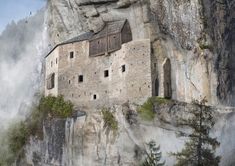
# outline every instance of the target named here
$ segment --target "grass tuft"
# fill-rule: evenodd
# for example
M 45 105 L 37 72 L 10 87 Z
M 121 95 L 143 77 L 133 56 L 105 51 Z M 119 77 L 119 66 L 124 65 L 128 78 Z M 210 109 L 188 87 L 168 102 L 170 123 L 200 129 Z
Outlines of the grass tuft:
M 111 129 L 114 133 L 115 132 L 118 130 L 118 122 L 113 114 L 109 109 L 105 108 L 103 108 L 101 112 L 103 117 L 104 124 L 104 128 L 106 128 L 110 131 Z

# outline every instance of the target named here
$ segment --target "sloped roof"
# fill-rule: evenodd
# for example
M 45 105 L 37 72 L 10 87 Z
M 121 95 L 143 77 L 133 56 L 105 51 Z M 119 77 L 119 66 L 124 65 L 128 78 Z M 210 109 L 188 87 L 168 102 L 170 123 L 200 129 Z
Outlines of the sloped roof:
M 53 47 L 49 53 L 45 56 L 45 58 L 51 54 L 57 47 L 63 45 L 76 42 L 87 40 L 91 40 L 106 36 L 107 35 L 113 34 L 121 32 L 127 20 L 122 20 L 118 21 L 106 22 L 106 23 L 103 29 L 99 32 L 95 34 L 91 32 L 87 32 L 82 34 L 78 36 L 61 43 L 60 43 Z
M 52 53 L 50 52 L 52 52 L 59 46 L 67 44 L 81 41 L 88 40 L 93 36 L 93 33 L 91 32 L 87 32 L 85 33 L 84 33 L 76 37 L 70 39 L 64 42 L 60 43 L 53 47 L 49 53 L 47 54 L 45 58 L 49 55 Z
M 60 44 L 66 44 L 76 42 L 87 40 L 88 40 L 92 37 L 93 33 L 91 32 L 86 32 L 88 33 L 84 33 L 78 36 L 68 40 Z
M 118 33 L 122 31 L 124 24 L 125 26 L 126 20 L 120 20 L 122 21 L 118 21 L 106 22 L 106 24 L 103 29 L 99 32 L 93 35 L 92 39 L 91 37 L 90 40 L 91 40 L 106 36 L 107 35 Z

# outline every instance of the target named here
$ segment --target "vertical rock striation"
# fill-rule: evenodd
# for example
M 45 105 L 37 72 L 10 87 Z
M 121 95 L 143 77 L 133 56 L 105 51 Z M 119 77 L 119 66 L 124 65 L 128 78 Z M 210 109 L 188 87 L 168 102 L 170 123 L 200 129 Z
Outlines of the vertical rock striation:
M 218 75 L 218 80 L 217 95 L 222 102 L 221 103 L 234 105 L 235 93 L 235 72 L 234 74 L 235 54 L 235 0 L 221 0 L 217 1 L 209 0 L 204 0 L 204 7 L 206 23 L 206 30 L 212 38 L 213 42 L 213 46 L 214 52 L 217 56 L 215 69 Z
M 99 166 L 103 165 L 108 166 L 138 166 L 142 160 L 146 146 L 149 141 L 154 140 L 161 146 L 162 156 L 162 160 L 166 160 L 166 165 L 174 165 L 175 160 L 170 154 L 170 152 L 178 152 L 183 146 L 186 139 L 177 137 L 175 133 L 182 130 L 187 131 L 187 128 L 175 126 L 180 117 L 188 117 L 187 109 L 192 109 L 193 106 L 189 104 L 177 102 L 171 102 L 160 105 L 156 105 L 155 109 L 156 113 L 156 118 L 152 121 L 143 121 L 137 116 L 135 111 L 136 107 L 132 105 L 113 106 L 110 110 L 118 121 L 118 129 L 116 134 L 104 127 L 104 122 L 101 113 L 97 112 L 88 114 L 87 116 L 82 116 L 74 118 L 49 120 L 51 121 L 45 121 L 43 134 L 45 135 L 42 140 L 32 137 L 30 142 L 26 147 L 26 163 L 35 166 L 48 166 L 52 165 L 57 166 Z M 235 135 L 233 122 L 235 117 L 234 110 L 229 109 L 225 110 L 220 110 L 216 109 L 215 113 L 217 121 L 211 133 L 214 136 L 218 138 L 218 140 L 221 144 L 216 153 L 222 157 L 220 165 L 222 166 L 231 165 L 235 162 L 234 157 L 235 150 L 234 152 L 235 144 L 233 140 Z M 127 119 L 126 115 L 129 111 L 133 111 L 132 116 Z

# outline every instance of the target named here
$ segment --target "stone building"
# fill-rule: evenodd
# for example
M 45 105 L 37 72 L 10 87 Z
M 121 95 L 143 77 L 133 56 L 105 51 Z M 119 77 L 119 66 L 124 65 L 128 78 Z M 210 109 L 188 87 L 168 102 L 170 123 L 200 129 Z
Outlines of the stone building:
M 139 103 L 143 103 L 149 97 L 157 95 L 171 98 L 171 69 L 170 60 L 166 59 L 163 66 L 163 75 L 158 75 L 157 70 L 157 63 L 151 54 L 151 44 L 150 39 L 132 40 L 131 30 L 128 21 L 119 21 L 117 22 L 108 22 L 102 31 L 96 34 L 90 33 L 86 33 L 56 46 L 50 51 L 46 57 L 46 75 L 45 95 L 52 95 L 56 96 L 61 94 L 67 99 L 72 101 L 76 106 L 87 107 L 99 107 L 108 106 L 114 104 L 121 104 L 126 102 Z M 162 76 L 164 80 L 163 83 L 165 88 L 164 93 L 159 93 L 159 82 L 157 78 L 161 76 Z

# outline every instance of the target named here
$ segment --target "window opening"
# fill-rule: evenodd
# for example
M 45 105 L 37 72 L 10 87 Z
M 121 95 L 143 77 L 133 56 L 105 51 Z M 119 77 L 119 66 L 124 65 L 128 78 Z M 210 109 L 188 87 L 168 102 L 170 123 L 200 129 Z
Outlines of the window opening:
M 83 82 L 84 78 L 83 79 L 83 75 L 79 75 L 78 80 L 78 82 L 81 82 L 79 83 Z
M 106 70 L 104 72 L 104 77 L 108 77 L 109 76 L 109 72 L 110 71 Z
M 70 59 L 74 58 L 74 52 L 70 52 Z

